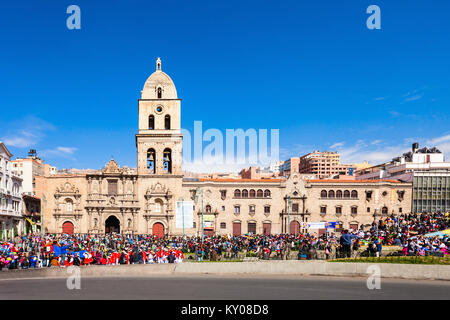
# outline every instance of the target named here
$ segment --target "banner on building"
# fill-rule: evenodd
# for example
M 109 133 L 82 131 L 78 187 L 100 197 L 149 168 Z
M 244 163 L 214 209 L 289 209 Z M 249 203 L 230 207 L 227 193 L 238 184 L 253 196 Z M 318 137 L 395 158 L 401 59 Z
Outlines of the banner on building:
M 213 215 L 204 215 L 203 218 L 203 223 L 204 229 L 212 229 L 214 228 L 214 224 L 215 216 Z
M 310 229 L 325 229 L 325 222 L 312 222 L 308 223 L 309 230 Z
M 338 223 L 336 222 L 327 222 L 326 224 L 326 228 L 328 228 L 333 229 L 338 228 Z
M 391 202 L 395 202 L 396 200 L 396 191 L 395 189 L 391 189 Z
M 176 206 L 176 228 L 193 228 L 193 205 L 194 205 L 192 201 L 177 201 Z

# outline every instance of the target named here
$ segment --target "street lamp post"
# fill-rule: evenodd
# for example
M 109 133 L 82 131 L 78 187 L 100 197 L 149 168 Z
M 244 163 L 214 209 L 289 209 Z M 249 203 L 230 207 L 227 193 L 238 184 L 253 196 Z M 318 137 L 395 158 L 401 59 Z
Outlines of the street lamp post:
M 178 199 L 180 200 L 178 201 L 181 201 L 182 213 L 182 224 L 183 234 L 183 238 L 185 237 L 185 233 L 184 226 L 185 226 L 184 219 L 184 200 L 182 197 Z
M 287 207 L 288 212 L 288 216 L 287 231 L 288 235 L 290 232 L 289 227 L 290 229 L 290 208 L 291 202 L 292 204 L 291 198 L 292 197 L 288 196 L 288 209 Z
M 46 198 L 45 193 L 42 198 L 43 200 L 42 206 L 41 209 L 41 234 L 43 238 L 45 234 L 44 231 L 44 208 L 46 204 Z
M 204 220 L 203 203 L 203 191 L 201 187 L 198 187 L 196 190 L 196 194 L 194 200 L 197 205 L 198 197 L 200 195 L 201 195 L 202 201 L 201 209 L 202 219 L 201 225 L 202 245 L 203 246 L 204 228 Z

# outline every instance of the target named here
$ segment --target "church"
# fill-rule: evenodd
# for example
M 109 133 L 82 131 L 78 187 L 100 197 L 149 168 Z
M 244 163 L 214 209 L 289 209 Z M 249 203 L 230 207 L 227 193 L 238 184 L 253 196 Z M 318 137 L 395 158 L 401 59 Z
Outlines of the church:
M 367 228 L 381 217 L 393 214 L 409 213 L 411 209 L 411 184 L 394 180 L 322 180 L 306 179 L 301 173 L 277 179 L 195 179 L 183 177 L 182 163 L 181 103 L 172 79 L 163 71 L 159 57 L 156 62 L 156 69 L 145 82 L 138 104 L 138 128 L 135 141 L 137 152 L 137 169 L 122 168 L 112 159 L 99 171 L 80 174 L 60 174 L 36 178 L 36 188 L 42 204 L 42 225 L 46 233 L 80 233 L 101 234 L 115 232 L 125 234 L 153 234 L 159 236 L 225 235 L 297 233 L 307 231 L 321 233 L 326 232 L 323 222 L 336 223 L 337 230 L 344 228 Z M 176 205 L 177 201 L 193 201 L 193 224 L 188 228 L 178 228 L 176 222 Z

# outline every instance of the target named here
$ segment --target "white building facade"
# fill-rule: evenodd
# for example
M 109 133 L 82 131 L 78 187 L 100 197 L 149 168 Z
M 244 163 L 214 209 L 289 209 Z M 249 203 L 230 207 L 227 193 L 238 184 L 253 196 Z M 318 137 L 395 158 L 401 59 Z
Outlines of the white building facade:
M 22 204 L 22 178 L 13 170 L 11 161 L 12 155 L 3 143 L 0 141 L 0 237 L 4 239 L 7 238 L 11 238 L 18 234 L 22 234 L 23 227 Z
M 419 149 L 418 143 L 413 143 L 411 151 L 395 158 L 390 162 L 358 171 L 357 180 L 378 179 L 396 179 L 406 182 L 412 182 L 412 199 L 411 208 L 413 212 L 421 213 L 432 212 L 450 212 L 450 162 L 446 162 L 443 153 L 435 147 L 430 149 L 426 147 Z

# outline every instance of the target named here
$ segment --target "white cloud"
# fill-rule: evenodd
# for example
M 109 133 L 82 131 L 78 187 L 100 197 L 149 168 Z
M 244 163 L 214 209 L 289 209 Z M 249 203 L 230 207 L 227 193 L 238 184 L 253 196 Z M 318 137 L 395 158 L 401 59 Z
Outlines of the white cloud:
M 0 140 L 4 141 L 5 145 L 20 148 L 26 148 L 34 146 L 40 141 L 47 135 L 49 131 L 53 131 L 55 128 L 53 125 L 39 118 L 31 116 L 29 116 L 22 119 L 8 123 L 10 128 L 14 128 L 4 136 L 2 136 Z M 27 129 L 21 129 L 25 127 Z
M 50 158 L 54 157 L 58 157 L 71 158 L 70 156 L 74 154 L 76 150 L 79 150 L 77 148 L 73 147 L 64 147 L 58 146 L 58 147 L 54 149 L 49 149 L 43 150 L 39 153 L 43 156 L 46 157 L 50 157 Z
M 422 98 L 424 96 L 422 95 L 416 95 L 405 99 L 404 102 L 409 102 L 418 100 Z
M 397 157 L 411 150 L 411 143 L 415 142 L 419 142 L 419 145 L 430 147 L 436 147 L 445 154 L 447 159 L 450 157 L 450 134 L 432 138 L 421 138 L 417 137 L 404 139 L 403 142 L 396 144 L 388 144 L 380 140 L 373 140 L 370 144 L 366 144 L 363 140 L 358 141 L 355 145 L 344 148 L 339 148 L 338 151 L 341 155 L 341 163 L 357 163 L 367 161 L 372 164 L 378 164 L 389 161 L 393 158 Z
M 438 138 L 433 138 L 427 141 L 427 144 L 438 144 L 443 142 L 450 141 L 450 135 L 444 135 L 446 136 L 436 137 Z
M 363 140 L 358 140 L 353 146 L 337 149 L 341 156 L 341 163 L 360 163 L 364 161 L 367 161 L 372 164 L 377 164 L 389 161 L 393 158 L 400 155 L 409 150 L 407 143 L 402 143 L 398 145 L 381 145 L 381 140 L 376 140 L 368 144 Z
M 344 142 L 337 142 L 339 143 L 335 143 L 328 148 L 332 149 L 335 149 L 343 146 L 344 144 Z
M 18 136 L 14 137 L 7 137 L 3 138 L 3 143 L 4 141 L 5 145 L 10 146 L 21 148 L 25 148 L 31 146 L 35 144 L 35 139 L 28 137 L 21 136 Z
M 78 148 L 68 147 L 57 147 L 56 149 L 61 152 L 64 153 L 69 154 L 73 154 L 77 149 Z

